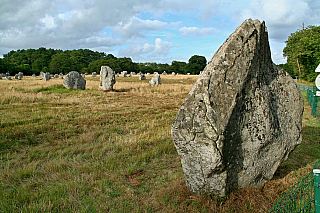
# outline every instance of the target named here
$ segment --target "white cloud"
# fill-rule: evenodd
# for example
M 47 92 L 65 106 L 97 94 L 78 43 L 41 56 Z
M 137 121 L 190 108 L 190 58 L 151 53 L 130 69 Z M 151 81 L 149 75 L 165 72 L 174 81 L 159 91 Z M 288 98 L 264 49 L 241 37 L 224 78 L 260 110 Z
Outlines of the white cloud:
M 58 25 L 56 25 L 53 17 L 52 16 L 48 16 L 46 13 L 45 18 L 40 19 L 40 20 L 44 25 L 45 28 L 50 29 L 54 28 Z
M 133 56 L 137 55 L 146 54 L 151 52 L 155 49 L 155 45 L 154 45 L 147 43 L 143 44 L 145 45 L 138 44 L 134 45 L 130 45 L 127 49 L 121 50 L 119 50 L 119 56 L 133 57 Z
M 320 24 L 313 21 L 310 23 L 306 23 L 307 21 L 311 20 L 320 19 L 319 7 L 315 7 L 315 5 L 320 6 L 317 0 L 257 0 L 252 0 L 249 5 L 248 9 L 244 10 L 241 15 L 243 21 L 248 18 L 258 19 L 265 21 L 268 28 L 270 38 L 275 39 L 282 41 L 286 40 L 289 35 L 297 30 L 301 26 L 303 22 L 307 24 Z
M 167 55 L 169 51 L 173 46 L 173 43 L 166 41 L 164 41 L 159 38 L 158 37 L 155 41 L 155 45 L 154 54 L 159 55 Z
M 131 57 L 136 58 L 139 56 L 141 59 L 141 55 L 148 55 L 148 57 L 155 57 L 166 56 L 170 50 L 173 46 L 173 43 L 166 41 L 161 40 L 160 38 L 156 38 L 155 40 L 155 44 L 154 45 L 152 44 L 146 43 L 142 45 L 141 44 L 137 44 L 131 45 L 124 49 L 119 50 L 119 51 L 118 55 L 122 57 Z
M 190 27 L 183 27 L 179 29 L 180 32 L 182 36 L 186 36 L 191 35 L 202 37 L 200 36 L 205 36 L 214 34 L 218 32 L 217 30 L 211 27 L 210 28 L 206 28 Z
M 139 37 L 143 37 L 145 36 L 140 33 L 145 30 L 151 31 L 158 30 L 159 30 L 167 26 L 167 23 L 156 20 L 142 20 L 136 17 L 132 17 L 129 21 L 128 23 L 124 24 L 121 22 L 120 21 L 119 25 L 114 28 L 114 33 L 119 34 L 120 34 L 125 38 Z

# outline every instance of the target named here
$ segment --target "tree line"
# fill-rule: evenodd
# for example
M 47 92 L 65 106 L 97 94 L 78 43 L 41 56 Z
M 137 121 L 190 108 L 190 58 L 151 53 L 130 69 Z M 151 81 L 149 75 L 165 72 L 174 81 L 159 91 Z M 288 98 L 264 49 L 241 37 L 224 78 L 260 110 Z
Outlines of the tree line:
M 61 73 L 66 74 L 72 71 L 77 71 L 81 73 L 90 73 L 95 72 L 100 73 L 100 66 L 109 66 L 116 72 L 121 72 L 121 71 L 149 73 L 157 72 L 161 73 L 165 71 L 168 73 L 176 72 L 182 74 L 198 74 L 203 70 L 207 63 L 206 58 L 203 56 L 194 55 L 189 59 L 188 63 L 179 61 L 173 61 L 171 65 L 158 63 L 134 63 L 131 58 L 118 58 L 112 55 L 87 49 L 69 50 L 65 50 L 47 49 L 42 47 L 38 49 L 13 50 L 6 54 L 4 54 L 2 59 L 0 59 L 0 73 L 5 73 L 9 72 L 11 76 L 21 71 L 26 75 L 30 75 L 34 74 L 39 75 L 40 72 L 49 72 L 53 74 L 57 74 Z
M 316 73 L 315 70 L 320 62 L 320 26 L 309 26 L 290 34 L 286 42 L 286 46 L 283 50 L 283 54 L 287 59 L 287 63 L 278 65 L 280 66 L 294 77 L 297 76 L 301 79 L 303 79 L 310 82 L 314 82 L 316 77 L 320 73 Z

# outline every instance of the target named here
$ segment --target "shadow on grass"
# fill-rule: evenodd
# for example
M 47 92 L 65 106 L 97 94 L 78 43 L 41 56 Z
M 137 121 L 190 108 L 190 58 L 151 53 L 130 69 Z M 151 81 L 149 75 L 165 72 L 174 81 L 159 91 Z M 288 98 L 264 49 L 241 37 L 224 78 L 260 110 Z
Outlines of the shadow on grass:
M 289 158 L 280 165 L 274 175 L 273 179 L 280 179 L 284 177 L 291 172 L 299 169 L 306 166 L 306 165 L 315 163 L 320 157 L 320 146 L 319 142 L 320 138 L 320 127 L 304 127 L 303 130 L 303 139 L 302 143 L 298 146 L 296 148 L 289 156 Z

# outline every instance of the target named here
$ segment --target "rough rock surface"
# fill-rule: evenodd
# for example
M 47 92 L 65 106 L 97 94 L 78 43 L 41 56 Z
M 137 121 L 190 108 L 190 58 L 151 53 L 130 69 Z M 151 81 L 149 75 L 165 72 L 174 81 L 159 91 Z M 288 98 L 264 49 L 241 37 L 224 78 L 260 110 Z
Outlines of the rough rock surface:
M 75 89 L 84 90 L 86 85 L 86 80 L 76 71 L 70 71 L 66 76 L 63 81 L 63 86 L 67 88 L 68 89 Z
M 171 132 L 175 146 L 180 157 L 187 185 L 190 191 L 200 194 L 209 194 L 224 196 L 233 190 L 252 186 L 259 187 L 272 178 L 280 163 L 287 158 L 289 154 L 302 140 L 302 124 L 303 100 L 297 87 L 290 75 L 273 63 L 271 57 L 267 30 L 264 22 L 249 19 L 242 23 L 218 50 L 197 80 L 180 108 L 172 127 Z
M 100 75 L 100 81 L 99 90 L 113 90 L 113 86 L 116 82 L 115 77 L 115 73 L 110 67 L 106 66 L 101 66 Z
M 161 79 L 159 74 L 157 73 L 155 73 L 151 80 L 149 82 L 151 86 L 157 85 L 161 85 Z

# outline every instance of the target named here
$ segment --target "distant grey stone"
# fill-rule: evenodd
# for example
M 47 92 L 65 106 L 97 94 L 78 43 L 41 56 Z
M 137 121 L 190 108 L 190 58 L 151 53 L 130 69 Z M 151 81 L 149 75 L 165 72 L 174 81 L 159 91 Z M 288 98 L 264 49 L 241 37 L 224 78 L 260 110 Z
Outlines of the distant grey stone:
M 101 66 L 100 77 L 100 81 L 99 90 L 113 90 L 113 87 L 116 82 L 115 76 L 115 72 L 108 66 Z
M 140 80 L 145 80 L 146 78 L 147 77 L 143 74 L 140 74 L 139 79 Z
M 54 78 L 59 78 L 59 76 L 60 75 L 56 74 L 55 73 Z
M 18 79 L 19 75 L 17 73 L 14 77 L 14 79 Z
M 187 73 L 187 75 L 190 75 L 190 73 Z
M 22 78 L 19 74 L 17 79 L 19 80 L 23 79 Z
M 132 76 L 137 74 L 134 72 L 130 72 L 131 77 Z
M 157 73 L 156 73 L 149 82 L 150 85 L 152 86 L 157 85 L 161 85 L 161 78 L 159 74 Z
M 162 75 L 167 75 L 166 71 L 163 71 Z
M 5 76 L 6 80 L 12 80 L 11 77 L 12 76 L 6 76 L 6 78 Z
M 36 77 L 36 74 L 32 74 L 32 77 Z
M 63 81 L 63 86 L 67 88 L 68 89 L 75 89 L 84 90 L 86 85 L 86 80 L 76 71 L 70 71 L 66 76 Z
M 59 79 L 63 79 L 63 76 L 60 76 Z
M 172 76 L 175 76 L 176 75 L 175 72 L 172 72 Z
M 50 73 L 44 73 L 43 75 L 43 79 L 44 81 L 48 81 L 52 78 L 51 77 Z
M 288 158 L 289 153 L 302 141 L 302 125 L 303 99 L 299 90 L 290 75 L 272 62 L 267 31 L 264 22 L 249 19 L 242 23 L 218 50 L 213 57 L 195 83 L 180 108 L 172 127 L 171 132 L 174 143 L 181 160 L 182 167 L 185 175 L 186 184 L 189 190 L 197 194 L 211 194 L 219 196 L 225 196 L 232 191 L 240 188 L 255 187 L 261 187 L 266 181 L 271 179 L 281 162 Z
M 22 78 L 24 76 L 23 72 L 19 72 L 18 75 Z
M 121 73 L 122 77 L 127 77 L 127 71 L 122 71 Z
M 150 76 L 150 73 L 145 74 L 148 76 Z
M 86 75 L 85 74 L 81 74 L 81 75 L 84 79 Z
M 93 72 L 92 75 L 94 77 L 98 74 L 95 72 Z

